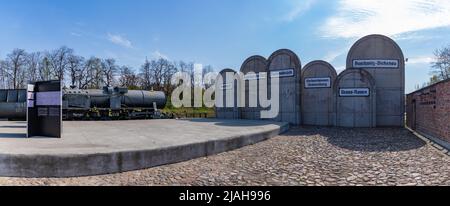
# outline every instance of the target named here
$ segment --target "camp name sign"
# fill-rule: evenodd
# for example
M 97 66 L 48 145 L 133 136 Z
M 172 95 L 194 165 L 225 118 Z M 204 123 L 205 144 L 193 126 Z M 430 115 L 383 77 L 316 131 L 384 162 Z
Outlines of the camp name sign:
M 221 90 L 232 90 L 233 88 L 233 84 L 231 83 L 224 83 L 226 84 L 222 84 L 220 87 Z
M 370 89 L 368 88 L 343 88 L 339 90 L 339 95 L 342 97 L 369 97 L 370 95 Z
M 253 80 L 255 80 L 266 79 L 266 75 L 267 77 L 266 73 L 252 73 L 244 75 L 244 80 L 248 81 Z
M 310 88 L 330 88 L 331 86 L 331 78 L 329 77 L 325 77 L 321 78 L 306 78 L 305 81 L 305 88 L 309 89 Z
M 399 68 L 399 60 L 385 59 L 366 59 L 364 60 L 353 60 L 353 67 L 356 68 L 388 68 L 395 69 Z
M 288 69 L 286 69 L 274 71 L 271 71 L 270 74 L 271 78 L 279 78 L 294 77 L 295 75 L 294 69 L 292 68 Z

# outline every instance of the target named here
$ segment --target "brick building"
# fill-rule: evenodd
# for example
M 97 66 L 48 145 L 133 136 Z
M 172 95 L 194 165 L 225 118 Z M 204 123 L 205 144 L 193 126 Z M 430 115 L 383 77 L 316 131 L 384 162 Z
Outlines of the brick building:
M 441 140 L 450 143 L 450 80 L 445 80 L 407 95 L 407 126 L 427 136 Z

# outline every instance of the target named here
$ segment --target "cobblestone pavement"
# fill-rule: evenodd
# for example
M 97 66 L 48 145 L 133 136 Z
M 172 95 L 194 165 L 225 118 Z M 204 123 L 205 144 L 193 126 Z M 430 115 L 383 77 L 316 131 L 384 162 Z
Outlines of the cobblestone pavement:
M 428 145 L 405 129 L 348 129 L 326 128 L 296 128 L 285 134 L 264 142 L 237 150 L 205 158 L 201 158 L 181 163 L 125 173 L 88 177 L 55 179 L 51 178 L 39 179 L 11 178 L 0 178 L 0 185 L 257 185 L 405 185 L 450 185 L 450 157 Z

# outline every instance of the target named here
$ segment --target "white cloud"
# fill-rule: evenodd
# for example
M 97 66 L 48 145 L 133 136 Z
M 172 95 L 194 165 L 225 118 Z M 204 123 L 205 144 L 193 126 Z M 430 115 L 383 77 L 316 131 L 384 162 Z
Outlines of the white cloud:
M 290 6 L 292 6 L 292 9 L 283 17 L 283 21 L 285 21 L 290 22 L 294 20 L 298 17 L 302 15 L 311 8 L 316 1 L 317 0 L 290 0 Z
M 113 43 L 127 48 L 133 48 L 131 41 L 120 35 L 116 35 L 108 33 L 108 40 Z
M 424 56 L 418 56 L 420 57 L 416 57 L 408 58 L 408 60 L 407 64 L 429 64 L 433 62 L 434 61 L 434 57 Z
M 335 69 L 338 75 L 346 69 L 346 66 L 339 66 L 335 67 Z
M 346 56 L 349 50 L 349 49 L 353 44 L 355 40 L 356 39 L 351 39 L 344 41 L 345 44 L 338 49 L 327 52 L 327 53 L 322 59 L 327 62 L 332 63 L 338 58 L 345 55 Z
M 152 58 L 156 59 L 160 59 L 160 58 L 168 60 L 170 60 L 170 59 L 167 55 L 163 54 L 159 51 L 155 51 L 151 54 Z
M 403 33 L 450 26 L 450 1 L 446 0 L 355 0 L 340 0 L 338 4 L 337 13 L 327 19 L 323 27 L 320 28 L 322 35 L 328 38 L 346 38 L 361 37 L 370 34 L 382 34 L 390 36 L 398 35 Z
M 82 34 L 80 33 L 75 32 L 71 32 L 70 35 L 77 37 L 82 37 Z
M 339 57 L 346 54 L 348 51 L 348 49 L 346 48 L 344 49 L 342 49 L 334 51 L 328 52 L 325 57 L 322 58 L 323 60 L 331 63 L 333 62 Z

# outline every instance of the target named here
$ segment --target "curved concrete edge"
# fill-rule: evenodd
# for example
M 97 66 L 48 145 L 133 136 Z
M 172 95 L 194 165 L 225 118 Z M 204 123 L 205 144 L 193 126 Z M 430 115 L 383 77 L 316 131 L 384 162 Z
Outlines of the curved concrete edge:
M 100 175 L 132 171 L 181 162 L 197 158 L 209 156 L 233 150 L 264 141 L 288 131 L 290 125 L 286 123 L 277 129 L 264 132 L 227 138 L 219 140 L 184 145 L 150 150 L 134 151 L 100 154 L 78 155 L 16 155 L 0 154 L 0 176 L 11 177 L 42 178 L 53 178 L 76 177 Z

